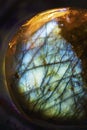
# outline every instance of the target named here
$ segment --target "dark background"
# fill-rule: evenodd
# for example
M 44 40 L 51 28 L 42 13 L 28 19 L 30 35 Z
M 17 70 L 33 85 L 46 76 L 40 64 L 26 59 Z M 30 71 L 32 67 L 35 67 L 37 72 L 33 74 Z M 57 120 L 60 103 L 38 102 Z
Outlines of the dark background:
M 34 125 L 30 123 L 30 124 L 25 123 L 25 121 L 19 118 L 13 111 L 11 107 L 9 99 L 7 94 L 6 93 L 3 81 L 2 66 L 3 59 L 4 57 L 4 53 L 8 44 L 8 42 L 10 38 L 14 33 L 24 22 L 25 21 L 33 16 L 39 12 L 50 9 L 61 7 L 72 7 L 83 8 L 87 8 L 87 0 L 0 0 L 0 130 L 5 130 L 3 129 L 10 130 L 35 130 L 39 129 L 44 130 L 49 128 L 46 128 L 45 128 Z M 65 127 L 62 129 L 67 130 L 73 129 L 84 130 L 82 129 L 86 130 L 86 125 L 85 127 L 81 127 L 75 128 L 76 127 L 66 128 Z M 61 128 L 57 128 L 57 130 L 61 130 Z M 51 130 L 51 128 L 50 127 L 49 130 Z

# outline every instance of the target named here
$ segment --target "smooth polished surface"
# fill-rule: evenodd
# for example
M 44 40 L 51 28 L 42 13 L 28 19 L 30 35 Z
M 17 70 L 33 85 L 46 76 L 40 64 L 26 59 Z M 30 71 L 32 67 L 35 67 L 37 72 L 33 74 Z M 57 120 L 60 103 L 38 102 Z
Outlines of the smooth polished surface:
M 37 120 L 43 122 L 50 124 L 54 124 L 58 125 L 66 123 L 73 120 L 73 125 L 78 121 L 86 119 L 86 112 L 87 114 L 86 107 L 87 107 L 86 100 L 86 93 L 87 81 L 86 77 L 84 73 L 87 71 L 86 66 L 86 51 L 83 50 L 87 47 L 87 42 L 86 38 L 87 34 L 87 10 L 83 10 L 70 8 L 61 8 L 47 11 L 37 15 L 22 25 L 18 32 L 17 32 L 9 43 L 8 50 L 6 54 L 5 69 L 6 75 L 7 87 L 14 103 L 15 103 L 19 111 L 23 114 L 27 116 L 27 118 L 31 119 L 35 122 Z

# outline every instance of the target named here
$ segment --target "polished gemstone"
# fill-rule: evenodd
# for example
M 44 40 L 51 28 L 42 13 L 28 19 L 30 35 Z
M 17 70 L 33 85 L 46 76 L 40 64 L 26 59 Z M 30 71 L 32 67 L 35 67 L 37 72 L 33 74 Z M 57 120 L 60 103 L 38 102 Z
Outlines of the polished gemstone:
M 22 25 L 11 41 L 9 42 L 9 46 L 6 54 L 5 63 L 6 76 L 7 84 L 9 91 L 14 103 L 15 103 L 19 110 L 23 112 L 26 116 L 32 119 L 45 120 L 52 120 L 49 122 L 58 123 L 57 121 L 61 121 L 66 120 L 66 121 L 74 119 L 77 120 L 85 119 L 87 112 L 87 10 L 76 9 L 68 8 L 64 8 L 60 9 L 55 9 L 43 12 L 37 15 Z

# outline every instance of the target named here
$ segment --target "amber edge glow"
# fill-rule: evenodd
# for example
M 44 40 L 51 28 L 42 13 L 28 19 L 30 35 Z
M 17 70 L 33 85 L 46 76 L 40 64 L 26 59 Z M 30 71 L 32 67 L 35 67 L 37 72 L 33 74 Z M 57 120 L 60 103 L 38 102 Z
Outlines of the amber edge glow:
M 26 23 L 22 25 L 20 29 L 18 34 L 20 35 L 16 35 L 10 43 L 9 41 L 9 48 L 13 48 L 11 47 L 16 44 L 16 42 L 17 38 L 18 38 L 24 35 L 24 39 L 22 39 L 26 42 L 28 39 L 27 38 L 28 36 L 32 36 L 35 31 L 36 33 L 36 29 L 37 30 L 42 26 L 49 21 L 53 19 L 53 20 L 57 17 L 61 17 L 70 13 L 70 8 L 69 7 L 67 8 L 63 8 L 48 10 L 46 11 L 38 14 L 29 20 L 25 22 Z

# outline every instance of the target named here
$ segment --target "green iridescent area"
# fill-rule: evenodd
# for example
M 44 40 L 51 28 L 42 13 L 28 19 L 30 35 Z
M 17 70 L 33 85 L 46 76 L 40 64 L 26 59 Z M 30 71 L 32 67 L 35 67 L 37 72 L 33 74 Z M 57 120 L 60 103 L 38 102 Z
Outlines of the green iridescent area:
M 85 51 L 83 46 L 87 47 L 87 42 L 86 38 L 87 34 L 87 11 L 85 10 L 81 16 L 81 11 L 76 10 L 64 9 L 60 11 L 62 12 L 69 11 L 69 14 L 65 14 L 64 16 L 60 16 L 53 19 L 53 14 L 51 20 L 48 20 L 46 23 L 39 27 L 39 29 L 32 33 L 33 34 L 28 36 L 26 41 L 25 38 L 21 38 L 22 35 L 18 33 L 15 44 L 11 46 L 11 43 L 6 56 L 6 72 L 7 84 L 12 97 L 15 102 L 18 106 L 25 114 L 30 115 L 40 114 L 41 118 L 67 119 L 74 119 L 72 118 L 79 119 L 86 117 L 86 107 L 87 109 L 86 100 L 86 93 L 87 95 L 86 88 L 86 78 L 84 75 L 85 71 L 87 71 L 85 63 L 87 62 L 87 59 L 85 55 L 87 52 Z M 84 21 L 80 21 L 80 24 L 78 24 L 78 20 L 76 20 L 77 16 L 83 18 L 84 14 Z M 85 57 L 85 62 L 84 60 Z
M 81 106 L 82 105 L 77 106 L 75 102 L 78 102 L 78 96 L 76 97 L 73 96 L 78 94 L 81 97 L 84 93 L 82 87 L 83 85 L 81 73 L 82 73 L 82 68 L 80 59 L 78 59 L 76 55 L 73 51 L 71 45 L 64 40 L 61 36 L 59 38 L 58 33 L 58 28 L 56 23 L 52 21 L 52 22 L 45 26 L 43 29 L 39 30 L 40 31 L 40 35 L 37 40 L 38 32 L 35 33 L 36 37 L 35 42 L 34 40 L 36 47 L 39 43 L 39 46 L 27 51 L 24 56 L 20 55 L 22 57 L 22 65 L 18 64 L 18 68 L 17 71 L 20 76 L 21 76 L 18 85 L 19 88 L 25 96 L 25 100 L 27 99 L 30 105 L 30 109 L 34 111 L 43 111 L 44 114 L 50 117 L 57 116 L 57 115 L 62 116 L 70 116 L 76 113 L 76 110 L 80 108 Z M 54 26 L 50 33 L 47 35 L 45 31 L 45 30 L 50 28 L 50 26 Z M 35 39 L 33 35 L 32 40 Z M 56 28 L 56 34 L 55 32 L 54 34 L 55 30 Z M 83 114 L 81 111 L 81 115 Z M 27 92 L 27 97 L 26 95 Z

